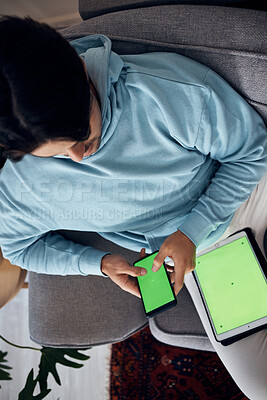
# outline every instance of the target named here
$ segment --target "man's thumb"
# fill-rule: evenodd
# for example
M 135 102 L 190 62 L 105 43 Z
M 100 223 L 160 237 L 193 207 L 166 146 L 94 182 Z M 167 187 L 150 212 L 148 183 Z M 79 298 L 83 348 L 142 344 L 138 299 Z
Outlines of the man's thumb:
M 153 272 L 157 272 L 160 268 L 162 265 L 164 261 L 165 257 L 163 257 L 160 253 L 160 251 L 155 258 L 153 262 L 152 270 Z

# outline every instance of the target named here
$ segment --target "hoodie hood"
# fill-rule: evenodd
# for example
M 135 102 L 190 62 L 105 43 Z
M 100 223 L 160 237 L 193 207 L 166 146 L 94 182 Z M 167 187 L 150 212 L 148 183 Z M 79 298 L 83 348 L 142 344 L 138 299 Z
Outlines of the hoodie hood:
M 109 140 L 113 133 L 112 125 L 116 126 L 120 116 L 120 111 L 118 114 L 118 108 L 115 116 L 112 112 L 112 104 L 122 103 L 117 98 L 118 94 L 114 91 L 114 86 L 118 81 L 124 64 L 121 58 L 111 50 L 111 43 L 110 39 L 103 35 L 94 35 L 90 36 L 86 36 L 70 42 L 79 55 L 85 62 L 88 74 L 98 92 L 101 104 L 102 124 L 102 128 L 101 143 L 98 152 L 103 146 Z

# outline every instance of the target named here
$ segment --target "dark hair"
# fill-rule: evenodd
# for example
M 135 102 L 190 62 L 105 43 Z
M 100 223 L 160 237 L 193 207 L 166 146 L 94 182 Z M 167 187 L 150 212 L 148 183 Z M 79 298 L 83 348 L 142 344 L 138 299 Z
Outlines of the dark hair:
M 0 20 L 0 169 L 5 159 L 9 158 L 13 161 L 19 161 L 25 155 L 50 140 L 70 140 L 81 141 L 86 139 L 90 133 L 89 128 L 90 90 L 86 74 L 80 58 L 72 46 L 57 32 L 46 24 L 35 21 L 28 17 L 24 18 L 5 16 Z

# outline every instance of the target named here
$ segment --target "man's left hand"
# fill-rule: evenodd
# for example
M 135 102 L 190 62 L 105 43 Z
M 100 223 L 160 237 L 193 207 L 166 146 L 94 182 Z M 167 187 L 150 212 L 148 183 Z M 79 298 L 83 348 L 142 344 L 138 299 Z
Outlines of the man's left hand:
M 170 273 L 171 282 L 174 283 L 174 289 L 176 296 L 183 286 L 184 279 L 184 275 L 192 271 L 195 267 L 196 248 L 193 242 L 184 234 L 179 230 L 167 237 L 160 248 L 158 253 L 154 260 L 152 270 L 155 272 L 160 269 L 166 257 L 168 257 L 173 260 L 174 264 L 174 271 Z

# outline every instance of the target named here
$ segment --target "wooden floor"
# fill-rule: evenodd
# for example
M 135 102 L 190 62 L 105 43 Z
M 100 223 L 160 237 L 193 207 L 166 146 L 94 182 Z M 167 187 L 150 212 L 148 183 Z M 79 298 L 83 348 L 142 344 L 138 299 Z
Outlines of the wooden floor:
M 78 10 L 78 0 L 0 0 L 0 14 L 5 15 L 14 15 L 22 17 L 29 16 L 39 21 L 44 21 L 48 23 L 52 26 L 58 27 L 62 27 L 70 25 L 77 23 L 81 20 Z

